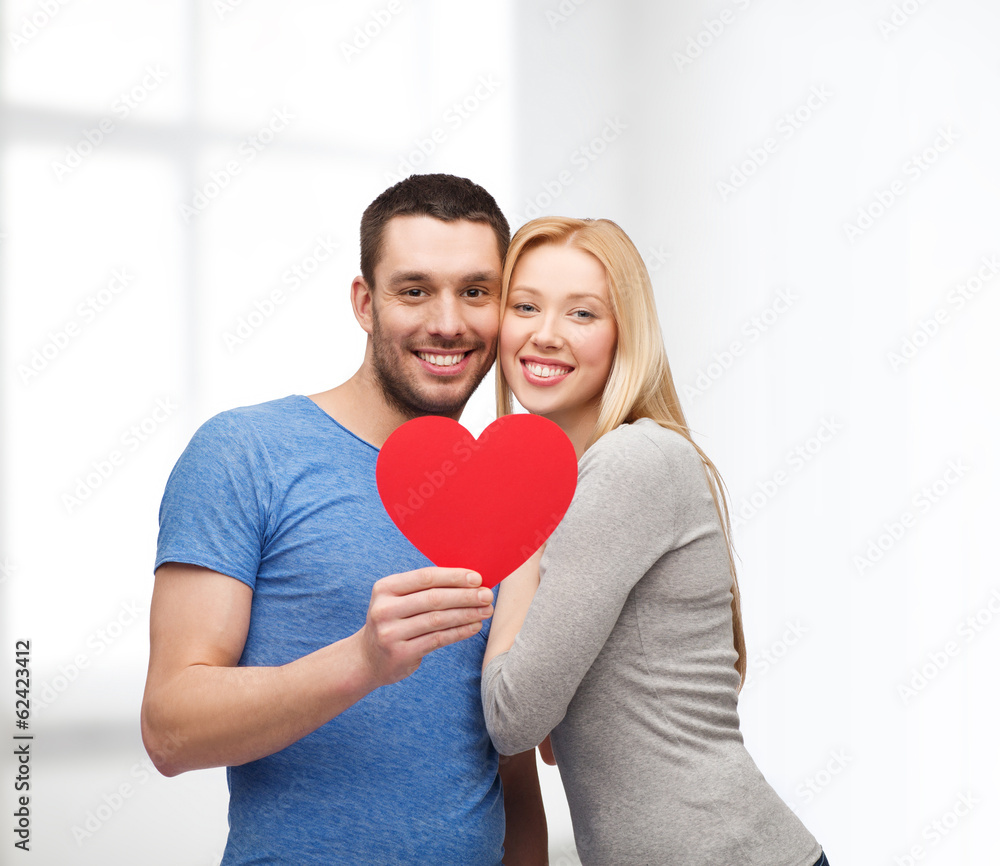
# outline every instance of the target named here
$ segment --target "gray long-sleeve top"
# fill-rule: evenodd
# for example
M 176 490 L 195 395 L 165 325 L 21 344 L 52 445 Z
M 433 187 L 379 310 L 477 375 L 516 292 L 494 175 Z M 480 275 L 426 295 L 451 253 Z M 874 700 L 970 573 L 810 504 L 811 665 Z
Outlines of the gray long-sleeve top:
M 511 755 L 535 746 L 549 733 L 570 807 L 578 852 L 583 864 L 668 864 L 678 866 L 736 863 L 760 866 L 812 866 L 822 853 L 820 845 L 766 782 L 743 745 L 737 710 L 738 683 L 731 613 L 731 577 L 726 546 L 701 459 L 687 439 L 647 418 L 618 427 L 593 445 L 580 460 L 578 487 L 569 510 L 549 541 L 540 564 L 541 583 L 512 649 L 494 658 L 483 672 L 482 693 L 487 726 L 498 752 Z

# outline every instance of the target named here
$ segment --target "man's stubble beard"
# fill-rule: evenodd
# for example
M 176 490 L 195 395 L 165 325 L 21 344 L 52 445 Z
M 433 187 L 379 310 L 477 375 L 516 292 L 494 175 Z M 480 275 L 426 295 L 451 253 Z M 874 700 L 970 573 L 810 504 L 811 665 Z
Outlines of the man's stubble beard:
M 372 354 L 375 379 L 387 403 L 409 419 L 426 415 L 454 416 L 459 414 L 494 364 L 495 353 L 480 374 L 470 382 L 467 392 L 459 397 L 436 401 L 417 390 L 395 363 L 397 359 L 392 350 L 396 348 L 402 353 L 409 353 L 409 349 L 393 344 L 385 339 L 381 329 L 376 307 L 372 305 Z M 478 351 L 486 346 L 482 341 L 470 346 L 457 341 L 449 345 L 430 346 L 443 350 L 460 349 Z

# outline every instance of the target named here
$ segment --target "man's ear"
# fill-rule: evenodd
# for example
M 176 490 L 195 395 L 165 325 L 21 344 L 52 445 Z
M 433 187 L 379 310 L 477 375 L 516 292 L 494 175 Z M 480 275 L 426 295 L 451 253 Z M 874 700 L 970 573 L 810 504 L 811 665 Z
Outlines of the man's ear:
M 372 307 L 374 303 L 373 291 L 362 276 L 356 276 L 352 282 L 351 289 L 351 301 L 354 314 L 359 324 L 370 336 L 373 332 Z

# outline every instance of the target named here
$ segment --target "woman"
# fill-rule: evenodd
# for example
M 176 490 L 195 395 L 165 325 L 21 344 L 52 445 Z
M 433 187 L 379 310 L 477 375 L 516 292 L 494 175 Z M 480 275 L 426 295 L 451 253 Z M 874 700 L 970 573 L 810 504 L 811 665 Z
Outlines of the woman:
M 543 550 L 502 583 L 484 662 L 482 694 L 489 733 L 501 754 L 514 754 L 538 745 L 549 735 L 570 806 L 578 851 L 584 864 L 758 864 L 762 866 L 818 866 L 827 862 L 818 843 L 766 782 L 743 746 L 736 705 L 747 666 L 727 513 L 718 471 L 691 439 L 667 363 L 648 274 L 635 247 L 617 225 L 610 221 L 543 218 L 527 223 L 513 238 L 504 268 L 497 385 L 499 415 L 511 412 L 511 391 L 526 409 L 556 421 L 572 441 L 580 462 L 577 492 L 569 510 Z

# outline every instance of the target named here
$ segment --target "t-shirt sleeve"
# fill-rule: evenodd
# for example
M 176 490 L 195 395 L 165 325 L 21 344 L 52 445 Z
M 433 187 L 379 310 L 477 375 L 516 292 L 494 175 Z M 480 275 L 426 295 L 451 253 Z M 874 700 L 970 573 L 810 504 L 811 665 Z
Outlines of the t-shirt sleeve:
M 689 487 L 707 484 L 698 453 L 677 433 L 667 448 L 640 430 L 623 428 L 613 432 L 614 442 L 598 441 L 581 459 L 576 493 L 568 511 L 547 543 L 540 565 L 541 582 L 523 624 L 510 650 L 493 658 L 484 671 L 481 686 L 486 724 L 495 746 L 501 754 L 515 754 L 538 745 L 563 718 L 576 691 L 610 635 L 634 586 L 662 555 L 677 546 L 682 537 L 684 504 Z
M 159 511 L 159 532 L 154 570 L 167 561 L 202 566 L 235 578 L 254 588 L 262 551 L 266 542 L 271 493 L 273 489 L 273 471 L 263 445 L 246 423 L 232 412 L 224 412 L 207 421 L 197 430 L 169 476 Z

